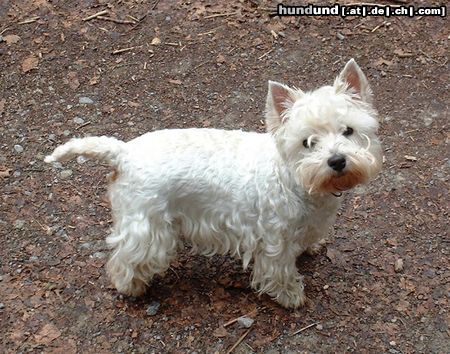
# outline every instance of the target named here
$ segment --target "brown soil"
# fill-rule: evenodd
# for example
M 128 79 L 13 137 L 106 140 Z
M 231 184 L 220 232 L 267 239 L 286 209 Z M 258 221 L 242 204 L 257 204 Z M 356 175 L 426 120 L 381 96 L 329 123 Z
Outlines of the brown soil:
M 159 2 L 135 0 L 108 2 L 104 0 L 62 1 L 28 0 L 0 2 L 0 59 L 1 63 L 0 90 L 0 181 L 1 187 L 0 224 L 0 352 L 55 352 L 224 353 L 247 333 L 234 352 L 295 353 L 448 353 L 450 346 L 449 302 L 450 298 L 448 180 L 449 27 L 447 18 L 416 17 L 410 18 L 270 17 L 268 8 L 276 4 L 259 0 L 229 2 L 165 0 Z M 65 164 L 57 169 L 43 163 L 43 156 L 73 136 L 112 134 L 126 140 L 154 129 L 180 127 L 211 127 L 263 131 L 263 110 L 268 79 L 310 89 L 329 83 L 349 58 L 355 57 L 371 81 L 381 118 L 381 132 L 386 158 L 383 174 L 367 188 L 348 192 L 334 230 L 334 241 L 317 257 L 302 256 L 297 263 L 306 282 L 307 306 L 296 311 L 285 310 L 264 296 L 258 298 L 248 287 L 249 272 L 242 271 L 239 262 L 226 257 L 205 258 L 182 255 L 164 278 L 155 279 L 147 295 L 138 299 L 122 298 L 110 285 L 104 270 L 106 251 L 104 240 L 112 221 L 104 194 L 108 169 L 93 162 Z M 255 321 L 248 331 L 235 323 L 223 328 L 224 323 L 248 313 Z M 118 23 L 103 19 L 81 20 L 101 10 L 109 10 L 107 16 L 133 23 Z M 156 302 L 161 304 L 155 315 L 149 315 Z M 318 323 L 295 335 L 294 331 Z M 131 48 L 116 55 L 112 52 Z

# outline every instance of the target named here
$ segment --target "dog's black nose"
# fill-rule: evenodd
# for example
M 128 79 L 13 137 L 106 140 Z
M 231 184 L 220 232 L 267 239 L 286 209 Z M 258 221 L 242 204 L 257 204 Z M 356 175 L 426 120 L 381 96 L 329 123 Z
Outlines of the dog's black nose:
M 329 166 L 336 171 L 340 172 L 341 171 L 345 168 L 346 164 L 346 160 L 344 156 L 342 155 L 337 154 L 332 156 L 327 161 Z

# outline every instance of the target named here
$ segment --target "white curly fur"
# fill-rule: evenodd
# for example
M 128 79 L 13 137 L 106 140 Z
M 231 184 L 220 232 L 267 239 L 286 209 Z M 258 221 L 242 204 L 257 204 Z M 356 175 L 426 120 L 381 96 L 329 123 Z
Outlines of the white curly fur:
M 370 104 L 370 90 L 361 71 L 354 61 L 350 61 L 334 84 L 309 93 L 304 93 L 273 82 L 269 84 L 266 116 L 269 133 L 262 134 L 249 132 L 208 129 L 164 130 L 145 134 L 127 143 L 109 137 L 92 137 L 72 140 L 56 149 L 45 161 L 49 162 L 68 159 L 76 155 L 90 156 L 109 162 L 115 169 L 115 180 L 110 184 L 109 192 L 114 220 L 113 233 L 106 239 L 113 249 L 108 265 L 108 271 L 115 286 L 119 292 L 135 296 L 141 295 L 154 275 L 164 273 L 176 255 L 181 242 L 188 241 L 192 246 L 193 252 L 208 255 L 229 253 L 242 259 L 245 269 L 253 259 L 252 287 L 261 293 L 267 293 L 285 307 L 298 307 L 305 302 L 302 279 L 296 268 L 296 257 L 304 251 L 316 252 L 318 243 L 322 241 L 333 223 L 340 200 L 331 194 L 371 180 L 381 168 L 381 152 L 379 143 L 375 135 L 377 128 L 376 114 Z M 347 165 L 343 172 L 338 173 L 328 166 L 327 161 L 335 153 L 346 155 Z M 350 125 L 354 130 L 354 135 L 345 137 L 342 133 Z M 315 147 L 305 148 L 302 143 L 305 139 Z

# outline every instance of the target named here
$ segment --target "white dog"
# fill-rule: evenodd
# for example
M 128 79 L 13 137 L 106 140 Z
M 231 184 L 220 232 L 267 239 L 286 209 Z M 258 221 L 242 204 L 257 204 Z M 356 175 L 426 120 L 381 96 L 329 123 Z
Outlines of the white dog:
M 312 92 L 305 92 L 270 81 L 266 107 L 267 133 L 202 129 L 165 130 L 148 133 L 126 143 L 111 137 L 90 137 L 72 140 L 56 149 L 52 155 L 46 157 L 45 162 L 66 160 L 79 154 L 108 162 L 114 170 L 109 191 L 114 220 L 113 232 L 106 240 L 114 248 L 107 267 L 113 283 L 119 292 L 134 296 L 142 295 L 154 275 L 165 273 L 183 241 L 188 241 L 195 252 L 207 255 L 230 253 L 241 258 L 245 269 L 253 260 L 251 286 L 260 293 L 266 293 L 285 307 L 295 308 L 305 303 L 302 279 L 296 268 L 296 257 L 305 252 L 315 253 L 332 225 L 340 202 L 339 193 L 375 178 L 381 167 L 381 149 L 376 134 L 378 126 L 376 113 L 371 104 L 371 93 L 366 78 L 353 58 L 347 64 L 332 86 L 326 86 Z

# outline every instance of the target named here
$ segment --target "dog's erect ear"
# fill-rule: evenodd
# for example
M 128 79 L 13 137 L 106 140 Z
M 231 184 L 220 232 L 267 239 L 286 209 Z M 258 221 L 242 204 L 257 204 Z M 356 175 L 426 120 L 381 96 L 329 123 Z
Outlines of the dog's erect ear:
M 336 91 L 339 91 L 343 84 L 347 84 L 347 90 L 356 95 L 360 97 L 365 102 L 371 103 L 372 97 L 372 93 L 370 88 L 366 77 L 354 59 L 352 57 L 347 63 L 336 81 L 335 85 Z
M 287 111 L 292 107 L 294 103 L 301 95 L 301 91 L 292 89 L 287 86 L 273 81 L 269 81 L 268 89 L 268 93 L 266 103 L 266 123 L 268 131 L 273 132 L 277 130 L 280 125 L 284 123 L 287 118 Z

